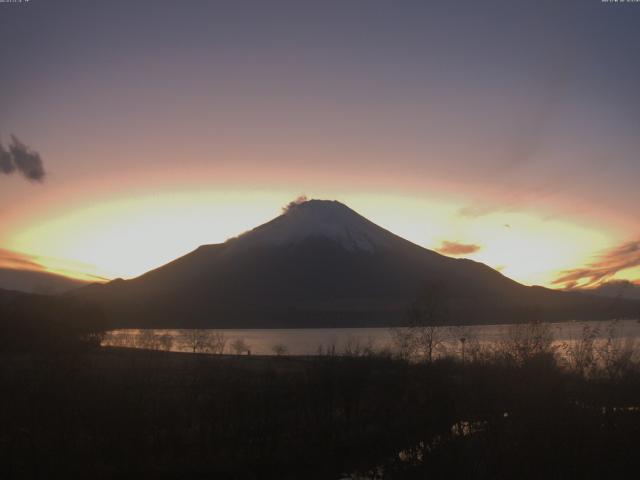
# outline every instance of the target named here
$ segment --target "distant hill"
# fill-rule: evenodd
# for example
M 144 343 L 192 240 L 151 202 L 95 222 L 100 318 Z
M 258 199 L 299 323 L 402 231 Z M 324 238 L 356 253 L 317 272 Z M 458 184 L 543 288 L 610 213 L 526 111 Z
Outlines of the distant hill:
M 99 302 L 114 326 L 191 327 L 195 326 L 235 328 L 385 326 L 404 322 L 408 306 L 417 296 L 437 284 L 438 301 L 447 304 L 447 314 L 440 322 L 463 324 L 518 322 L 532 319 L 559 320 L 607 318 L 636 315 L 640 310 L 640 303 L 608 299 L 576 293 L 569 293 L 521 285 L 483 264 L 465 259 L 452 259 L 416 245 L 376 225 L 339 202 L 312 200 L 290 206 L 287 211 L 275 219 L 223 244 L 205 245 L 186 255 L 134 279 L 84 287 L 73 294 Z
M 0 268 L 0 288 L 8 290 L 15 290 L 30 293 L 53 294 L 59 294 L 88 284 L 88 282 L 71 278 L 64 276 L 42 271 L 23 270 L 4 268 Z
M 0 307 L 6 305 L 14 299 L 18 297 L 24 296 L 28 295 L 23 292 L 15 291 L 14 290 L 0 289 Z
M 597 288 L 578 290 L 587 294 L 604 297 L 613 298 L 629 299 L 640 300 L 640 285 L 624 280 L 618 281 L 610 281 L 600 285 Z
M 81 299 L 55 295 L 32 294 L 23 292 L 0 289 L 0 352 L 9 351 L 26 351 L 67 350 L 93 348 L 99 345 L 101 337 L 100 333 L 107 326 L 102 312 L 97 306 Z

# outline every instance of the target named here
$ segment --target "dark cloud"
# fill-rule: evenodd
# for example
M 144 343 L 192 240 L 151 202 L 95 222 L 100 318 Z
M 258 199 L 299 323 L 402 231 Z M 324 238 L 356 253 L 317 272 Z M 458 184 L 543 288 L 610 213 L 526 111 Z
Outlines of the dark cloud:
M 72 268 L 60 268 L 60 261 L 54 273 L 50 271 L 42 262 L 40 257 L 26 254 L 6 249 L 0 248 L 0 274 L 4 275 L 5 284 L 1 288 L 7 288 L 6 281 L 9 277 L 7 277 L 7 272 L 16 271 L 25 271 L 43 273 L 56 276 L 61 278 L 68 277 L 67 280 L 74 282 L 84 282 L 76 279 L 81 271 L 74 268 L 72 263 L 68 263 Z M 86 278 L 91 278 L 99 282 L 104 282 L 110 279 L 96 275 L 82 274 Z
M 18 139 L 15 135 L 11 135 L 11 141 L 8 152 L 0 142 L 0 173 L 9 175 L 17 171 L 30 181 L 43 182 L 45 175 L 43 164 L 39 153 L 32 150 L 25 144 Z
M 473 244 L 464 244 L 456 242 L 447 241 L 443 241 L 441 247 L 435 250 L 438 252 L 447 255 L 466 255 L 474 253 L 480 250 L 481 248 L 480 246 Z
M 562 285 L 566 288 L 573 288 L 580 284 L 583 287 L 593 287 L 609 280 L 617 273 L 624 270 L 635 267 L 640 266 L 640 240 L 630 241 L 600 255 L 597 261 L 581 268 L 566 271 L 552 283 Z
M 0 173 L 8 175 L 14 172 L 16 168 L 12 157 L 10 153 L 6 150 L 5 150 L 4 146 L 0 143 Z
M 26 178 L 31 181 L 41 181 L 44 179 L 45 173 L 40 155 L 36 152 L 31 150 L 28 146 L 21 142 L 15 135 L 11 135 L 11 140 L 12 142 L 9 149 L 16 167 L 22 174 Z

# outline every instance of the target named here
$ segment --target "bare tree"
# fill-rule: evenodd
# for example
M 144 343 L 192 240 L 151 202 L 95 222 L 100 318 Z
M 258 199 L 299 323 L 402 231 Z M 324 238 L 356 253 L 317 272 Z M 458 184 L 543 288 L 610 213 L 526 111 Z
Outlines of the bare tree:
M 636 367 L 638 351 L 636 347 L 636 339 L 630 336 L 624 337 L 619 335 L 617 320 L 609 323 L 605 332 L 606 336 L 602 342 L 596 346 L 596 350 L 597 362 L 603 375 L 609 380 L 619 379 Z
M 139 348 L 151 350 L 160 350 L 160 337 L 155 330 L 151 329 L 144 329 L 140 330 L 136 338 L 136 347 Z
M 580 338 L 566 342 L 561 347 L 564 353 L 564 362 L 568 367 L 584 376 L 588 376 L 592 374 L 597 367 L 596 348 L 596 341 L 599 336 L 600 332 L 599 328 L 586 323 L 582 326 Z
M 111 332 L 106 332 L 105 336 L 103 340 L 103 345 L 105 346 L 120 347 L 125 346 L 123 340 L 123 335 L 113 331 L 109 331 Z
M 496 354 L 506 360 L 515 362 L 521 364 L 535 357 L 540 357 L 546 355 L 553 356 L 557 350 L 553 345 L 554 336 L 550 324 L 537 320 L 526 324 L 517 324 L 509 327 L 506 338 L 496 344 Z
M 249 352 L 249 348 L 248 346 L 242 338 L 237 338 L 239 339 L 234 340 L 231 345 L 232 350 L 238 355 L 240 355 L 246 352 Z
M 218 354 L 223 354 L 226 346 L 227 340 L 223 332 L 208 332 L 208 337 L 206 343 L 206 347 L 205 351 L 209 353 Z
M 160 349 L 166 351 L 170 351 L 173 345 L 173 337 L 170 333 L 165 333 L 159 336 L 159 343 Z
M 321 357 L 324 356 L 330 357 L 334 357 L 336 354 L 336 348 L 335 343 L 333 343 L 325 348 L 322 344 L 318 345 L 317 351 L 317 355 Z
M 112 331 L 107 333 L 103 342 L 104 345 L 109 346 L 131 348 L 135 348 L 137 345 L 137 336 L 127 331 Z
M 282 356 L 287 354 L 288 350 L 287 346 L 281 343 L 280 343 L 273 345 L 271 351 L 277 356 Z
M 366 342 L 363 343 L 362 341 L 358 339 L 353 337 L 349 337 L 346 342 L 343 351 L 344 356 L 353 357 L 358 357 L 369 356 L 374 353 L 374 343 L 372 338 L 368 338 Z
M 227 341 L 223 332 L 212 331 L 205 329 L 189 329 L 183 335 L 181 341 L 181 345 L 183 349 L 191 351 L 193 353 L 205 353 L 220 354 L 224 353 Z
M 183 343 L 185 347 L 193 353 L 205 352 L 208 342 L 208 331 L 204 329 L 188 329 L 184 335 L 183 339 Z
M 446 336 L 441 326 L 447 323 L 448 317 L 448 312 L 445 288 L 441 284 L 435 283 L 426 286 L 411 305 L 408 312 L 407 327 L 392 329 L 393 340 L 401 356 L 408 358 L 425 358 L 428 362 L 432 362 L 436 351 L 440 347 Z

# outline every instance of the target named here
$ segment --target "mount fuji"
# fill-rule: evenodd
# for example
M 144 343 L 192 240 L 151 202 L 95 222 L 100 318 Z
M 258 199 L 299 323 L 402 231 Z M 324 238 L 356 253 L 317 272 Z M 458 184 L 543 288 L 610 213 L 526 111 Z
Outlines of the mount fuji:
M 623 300 L 615 302 L 578 293 L 571 293 L 521 285 L 483 264 L 465 259 L 452 259 L 416 245 L 378 226 L 337 201 L 311 200 L 290 204 L 282 215 L 222 244 L 204 245 L 184 256 L 131 280 L 118 279 L 105 284 L 93 284 L 72 293 L 102 305 L 113 326 L 126 327 L 291 328 L 314 327 L 381 326 L 401 324 L 412 301 L 431 285 L 438 285 L 438 301 L 446 303 L 448 315 L 441 322 L 460 324 L 520 322 L 532 319 L 557 320 L 608 318 L 637 314 L 640 304 Z

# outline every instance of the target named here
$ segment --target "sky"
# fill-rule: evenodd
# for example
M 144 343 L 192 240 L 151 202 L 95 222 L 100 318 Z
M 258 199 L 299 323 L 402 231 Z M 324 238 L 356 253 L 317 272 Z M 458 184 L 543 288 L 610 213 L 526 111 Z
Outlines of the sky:
M 0 170 L 0 265 L 48 270 L 85 279 L 131 278 L 205 244 L 221 242 L 270 219 L 297 195 L 339 200 L 376 223 L 426 248 L 483 262 L 522 283 L 554 287 L 593 286 L 613 278 L 640 282 L 640 89 L 640 2 L 564 1 L 288 1 L 113 0 L 104 2 L 34 0 L 0 4 L 0 141 L 16 168 Z

